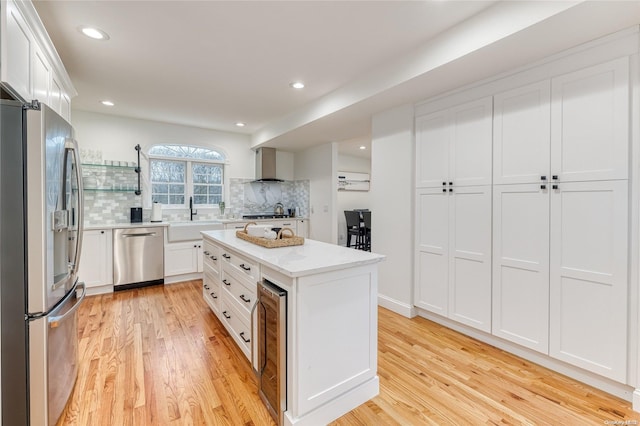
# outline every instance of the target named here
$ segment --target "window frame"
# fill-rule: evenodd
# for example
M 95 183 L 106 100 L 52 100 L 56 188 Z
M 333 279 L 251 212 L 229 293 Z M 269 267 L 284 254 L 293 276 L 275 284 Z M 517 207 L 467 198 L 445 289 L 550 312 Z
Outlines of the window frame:
M 222 201 L 225 201 L 225 174 L 226 156 L 221 150 L 209 147 L 194 145 L 170 144 L 153 144 L 147 151 L 148 160 L 149 182 L 149 201 L 153 204 L 153 183 L 151 169 L 153 161 L 167 161 L 185 163 L 185 179 L 184 184 L 185 188 L 183 204 L 162 204 L 163 208 L 170 209 L 182 209 L 189 208 L 189 197 L 195 197 L 194 191 L 193 170 L 193 164 L 205 164 L 216 165 L 221 168 L 221 195 Z M 224 159 L 220 160 L 215 160 L 192 157 L 185 157 L 151 154 L 151 150 L 158 146 L 175 146 L 204 149 L 218 153 Z M 218 204 L 194 204 L 194 208 L 217 208 Z

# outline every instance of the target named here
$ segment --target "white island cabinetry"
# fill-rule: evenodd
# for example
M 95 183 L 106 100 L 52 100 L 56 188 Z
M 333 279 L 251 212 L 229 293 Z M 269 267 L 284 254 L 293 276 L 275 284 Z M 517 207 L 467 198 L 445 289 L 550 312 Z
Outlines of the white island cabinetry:
M 286 388 L 287 408 L 284 414 L 284 424 L 308 425 L 327 424 L 380 393 L 377 372 L 377 264 L 385 256 L 306 239 L 304 245 L 267 249 L 237 238 L 234 230 L 203 232 L 205 251 L 217 250 L 219 257 L 220 290 L 222 294 L 218 313 L 210 300 L 206 300 L 256 369 L 258 336 L 254 321 L 253 337 L 251 309 L 255 303 L 258 281 L 267 280 L 287 292 L 286 317 Z M 204 284 L 215 282 L 215 272 Z M 205 277 L 208 260 L 205 255 Z

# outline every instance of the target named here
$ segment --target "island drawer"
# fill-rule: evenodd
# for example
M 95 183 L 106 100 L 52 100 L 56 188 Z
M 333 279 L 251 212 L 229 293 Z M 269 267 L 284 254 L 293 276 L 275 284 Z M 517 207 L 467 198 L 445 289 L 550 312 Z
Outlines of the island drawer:
M 248 281 L 254 283 L 258 280 L 260 275 L 259 270 L 259 264 L 256 262 L 234 252 L 230 250 L 224 249 L 221 252 L 222 264 L 230 266 L 236 271 L 240 272 L 243 277 L 247 278 Z
M 213 275 L 209 270 L 205 269 L 203 280 L 203 296 L 205 300 L 217 315 L 219 311 L 220 299 L 220 287 L 219 278 Z
M 203 244 L 203 264 L 210 266 L 214 270 L 217 275 L 220 271 L 220 248 L 217 246 L 212 244 L 205 240 Z
M 256 283 L 248 283 L 244 277 L 238 276 L 239 273 L 232 269 L 225 267 L 221 284 L 221 287 L 225 289 L 232 297 L 235 302 L 241 307 L 242 311 L 249 315 L 256 298 Z
M 220 307 L 221 313 L 220 318 L 225 326 L 247 358 L 251 360 L 251 335 L 250 320 L 239 312 L 238 311 L 233 300 L 229 300 L 229 293 L 223 293 Z

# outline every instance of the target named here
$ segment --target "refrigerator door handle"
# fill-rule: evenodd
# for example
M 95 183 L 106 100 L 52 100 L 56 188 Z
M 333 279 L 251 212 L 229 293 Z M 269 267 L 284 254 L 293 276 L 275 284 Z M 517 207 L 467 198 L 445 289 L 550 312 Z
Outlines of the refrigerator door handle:
M 76 274 L 78 270 L 82 246 L 83 235 L 84 225 L 83 227 L 84 213 L 84 202 L 83 189 L 82 172 L 79 153 L 78 142 L 74 139 L 67 139 L 65 142 L 65 158 L 70 151 L 73 156 L 75 167 L 75 171 L 78 195 L 77 200 L 76 214 L 77 232 L 74 257 L 70 259 L 69 266 L 71 270 L 72 277 Z M 66 185 L 66 177 L 63 182 L 63 185 Z M 66 188 L 64 188 L 63 195 L 66 191 Z M 66 158 L 65 160 L 65 168 L 66 166 Z
M 48 322 L 50 328 L 56 328 L 68 317 L 72 315 L 78 309 L 80 305 L 83 301 L 86 295 L 86 287 L 84 282 L 79 282 L 74 290 L 70 292 L 65 298 L 61 304 L 62 306 L 66 300 L 74 295 L 76 291 L 80 288 L 82 289 L 82 293 L 80 297 L 76 302 L 73 307 L 66 312 L 62 315 L 58 316 L 53 316 L 49 317 Z

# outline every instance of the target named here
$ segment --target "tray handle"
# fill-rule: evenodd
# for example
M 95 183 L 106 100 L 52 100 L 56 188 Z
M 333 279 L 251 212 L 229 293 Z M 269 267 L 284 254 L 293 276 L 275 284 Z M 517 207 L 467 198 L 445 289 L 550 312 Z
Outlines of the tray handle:
M 283 238 L 287 238 L 294 237 L 295 235 L 294 231 L 290 228 L 288 227 L 284 227 L 278 232 L 277 239 Z M 290 235 L 284 235 L 284 231 L 289 231 Z

